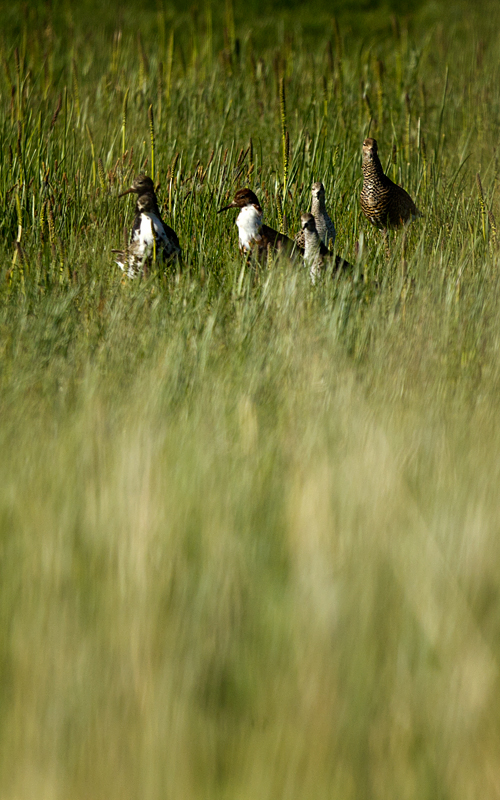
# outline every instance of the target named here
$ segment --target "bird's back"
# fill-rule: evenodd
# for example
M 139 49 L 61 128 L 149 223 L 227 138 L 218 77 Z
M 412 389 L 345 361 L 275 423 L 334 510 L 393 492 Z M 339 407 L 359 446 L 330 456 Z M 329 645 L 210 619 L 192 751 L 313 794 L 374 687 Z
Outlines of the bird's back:
M 334 246 L 336 235 L 336 231 L 333 222 L 326 211 L 320 214 L 315 214 L 316 227 L 320 238 L 327 247 Z
M 284 251 L 288 253 L 292 252 L 295 246 L 294 241 L 287 236 L 275 230 L 264 224 L 261 225 L 262 247 L 266 248 L 270 247 L 275 250 L 280 251 Z
M 181 249 L 179 240 L 177 235 L 173 229 L 169 226 L 162 220 L 163 230 L 168 243 L 169 243 L 168 249 L 171 251 L 171 254 L 177 254 L 179 257 L 181 254 Z

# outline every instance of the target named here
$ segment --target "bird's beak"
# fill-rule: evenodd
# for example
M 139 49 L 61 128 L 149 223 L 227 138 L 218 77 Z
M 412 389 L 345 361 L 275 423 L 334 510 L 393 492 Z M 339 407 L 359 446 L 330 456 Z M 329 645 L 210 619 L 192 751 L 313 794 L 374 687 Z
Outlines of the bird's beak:
M 220 213 L 231 208 L 233 208 L 238 207 L 236 203 L 235 204 L 234 201 L 232 203 L 226 206 L 219 209 L 217 213 Z
M 119 198 L 124 196 L 126 195 L 134 192 L 134 189 L 130 188 L 126 190 L 118 195 Z

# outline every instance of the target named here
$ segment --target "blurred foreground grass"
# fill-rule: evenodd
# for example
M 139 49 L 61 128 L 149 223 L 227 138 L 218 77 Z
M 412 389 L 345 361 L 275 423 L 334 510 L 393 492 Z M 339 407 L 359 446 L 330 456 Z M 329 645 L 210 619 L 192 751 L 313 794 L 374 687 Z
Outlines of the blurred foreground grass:
M 491 264 L 478 284 L 457 299 L 443 295 L 436 279 L 404 301 L 388 290 L 362 312 L 350 283 L 311 297 L 307 279 L 288 270 L 273 272 L 260 293 L 220 298 L 207 308 L 199 289 L 183 279 L 170 297 L 151 297 L 151 286 L 120 287 L 120 296 L 100 313 L 105 333 L 97 347 L 63 322 L 78 293 L 58 293 L 44 304 L 45 324 L 16 309 L 15 372 L 3 392 L 0 477 L 2 581 L 2 768 L 4 797 L 458 797 L 495 796 L 498 772 L 499 526 L 499 281 Z M 374 327 L 368 352 L 354 359 L 340 343 L 339 328 Z M 481 306 L 481 314 L 462 320 L 470 301 Z M 36 358 L 44 347 L 50 361 Z
M 497 226 L 498 28 L 472 16 L 451 26 L 388 28 L 372 39 L 347 39 L 333 26 L 312 55 L 296 30 L 267 50 L 253 51 L 247 29 L 238 54 L 230 35 L 221 53 L 210 52 L 204 22 L 177 46 L 164 30 L 148 52 L 131 32 L 108 38 L 97 30 L 85 38 L 69 25 L 66 39 L 57 39 L 56 27 L 25 29 L 21 40 L 3 41 L 2 109 L 0 321 L 0 767 L 2 800 L 85 798 L 195 799 L 464 800 L 500 796 L 499 603 L 500 289 Z M 366 277 L 311 286 L 300 268 L 278 263 L 256 277 L 237 260 L 234 221 L 214 214 L 222 199 L 247 182 L 260 192 L 271 224 L 278 224 L 279 196 L 292 231 L 313 179 L 325 180 L 342 251 Z M 156 112 L 156 166 L 166 218 L 176 225 L 190 266 L 185 273 L 124 283 L 110 256 L 131 216 L 131 205 L 115 196 L 149 158 L 148 105 Z M 360 144 L 370 125 L 393 177 L 404 182 L 426 214 L 403 240 L 394 236 L 388 261 L 379 237 L 359 218 Z M 277 83 L 285 73 L 291 162 L 284 193 Z M 481 169 L 484 196 L 479 195 L 474 172 Z

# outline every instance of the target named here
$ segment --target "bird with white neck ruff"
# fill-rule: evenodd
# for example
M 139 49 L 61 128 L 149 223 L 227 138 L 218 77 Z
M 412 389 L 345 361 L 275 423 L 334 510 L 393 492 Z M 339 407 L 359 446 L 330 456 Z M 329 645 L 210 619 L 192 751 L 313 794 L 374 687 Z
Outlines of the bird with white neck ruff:
M 155 224 L 158 229 L 159 243 L 161 250 L 161 254 L 164 260 L 176 259 L 180 262 L 183 258 L 178 237 L 174 230 L 162 220 L 153 180 L 148 176 L 140 174 L 133 181 L 130 187 L 119 194 L 119 198 L 134 192 L 138 197 L 135 210 L 135 217 L 131 232 L 129 248 L 140 239 L 140 232 L 142 224 L 142 213 L 143 209 L 139 208 L 139 200 L 144 205 L 146 195 L 149 199 L 148 204 L 148 214 L 155 219 Z
M 230 204 L 219 209 L 218 213 L 233 208 L 241 209 L 235 222 L 238 228 L 240 253 L 255 254 L 259 261 L 263 262 L 269 253 L 283 253 L 289 256 L 293 256 L 296 250 L 294 242 L 288 237 L 262 223 L 263 212 L 257 197 L 253 191 L 248 188 L 242 188 L 236 192 L 233 200 Z
M 163 260 L 169 258 L 172 254 L 171 244 L 166 234 L 164 225 L 157 211 L 157 205 L 152 195 L 148 193 L 140 196 L 136 204 L 136 218 L 134 224 L 131 244 L 124 250 L 113 250 L 116 256 L 115 260 L 119 267 L 131 278 L 135 277 L 143 272 L 145 264 L 149 264 L 156 249 L 156 258 Z

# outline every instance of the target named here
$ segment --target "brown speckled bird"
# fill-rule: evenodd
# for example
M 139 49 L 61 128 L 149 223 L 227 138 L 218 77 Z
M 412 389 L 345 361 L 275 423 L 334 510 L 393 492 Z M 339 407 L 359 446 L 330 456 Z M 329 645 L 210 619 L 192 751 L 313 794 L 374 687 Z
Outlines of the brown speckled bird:
M 233 208 L 241 209 L 236 221 L 239 233 L 240 252 L 249 254 L 255 253 L 259 261 L 263 261 L 269 252 L 282 252 L 292 256 L 295 248 L 294 242 L 288 237 L 262 223 L 263 212 L 257 197 L 253 191 L 248 188 L 242 188 L 236 192 L 233 200 L 230 204 L 219 209 L 218 213 Z
M 309 271 L 313 285 L 319 277 L 326 270 L 328 262 L 333 261 L 332 265 L 334 273 L 343 270 L 353 269 L 352 265 L 344 259 L 337 255 L 334 259 L 332 255 L 319 236 L 316 224 L 315 217 L 310 213 L 301 213 L 301 227 L 303 235 L 304 247 L 304 261 Z
M 362 151 L 363 155 L 362 165 L 363 177 L 363 185 L 360 197 L 362 211 L 369 221 L 378 228 L 383 230 L 398 227 L 421 215 L 408 193 L 401 187 L 397 185 L 384 174 L 378 154 L 377 141 L 371 138 L 364 139 Z

